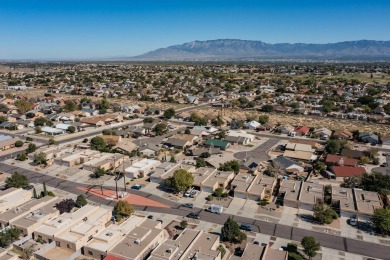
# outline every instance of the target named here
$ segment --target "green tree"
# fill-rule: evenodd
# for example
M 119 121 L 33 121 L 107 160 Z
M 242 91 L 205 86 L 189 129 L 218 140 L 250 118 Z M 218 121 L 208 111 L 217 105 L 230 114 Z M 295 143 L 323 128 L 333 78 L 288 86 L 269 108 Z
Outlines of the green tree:
M 325 163 L 318 161 L 316 162 L 315 162 L 313 166 L 314 166 L 314 168 L 317 172 L 324 173 L 326 172 L 327 167 Z
M 81 194 L 77 196 L 76 202 L 76 206 L 80 208 L 88 204 L 88 203 L 85 197 L 83 197 L 85 196 Z
M 171 164 L 172 163 L 176 163 L 177 162 L 174 156 L 172 155 L 170 159 Z
M 222 139 L 226 138 L 226 131 L 223 131 L 223 130 L 219 132 L 218 135 L 219 138 Z
M 48 142 L 50 144 L 48 145 L 52 145 L 56 144 L 56 142 L 54 138 L 50 138 Z
M 267 115 L 260 115 L 258 119 L 258 122 L 262 124 L 264 124 L 268 122 L 269 120 L 269 116 Z
M 21 232 L 20 230 L 14 227 L 10 227 L 10 228 L 5 229 L 1 232 L 0 233 L 0 247 L 6 248 L 14 242 L 20 238 Z
M 203 158 L 209 158 L 211 156 L 209 152 L 204 152 L 198 157 Z
M 379 172 L 373 172 L 370 174 L 365 173 L 362 177 L 361 180 L 361 188 L 364 190 L 378 192 L 383 193 L 387 193 L 390 189 L 390 175 L 386 175 Z
M 224 224 L 224 225 L 221 230 L 221 235 L 223 240 L 225 241 L 229 241 L 235 243 L 239 243 L 246 239 L 246 234 L 241 231 L 237 222 L 235 221 L 230 217 L 229 217 Z
M 263 112 L 273 112 L 274 109 L 272 105 L 263 105 L 261 109 Z
M 15 101 L 14 105 L 16 106 L 18 111 L 20 114 L 24 114 L 28 111 L 31 110 L 32 106 L 31 103 L 24 99 L 19 100 Z
M 36 126 L 44 126 L 50 121 L 43 117 L 39 117 L 35 119 L 34 124 Z
M 213 197 L 214 196 L 218 198 L 222 197 L 222 196 L 224 192 L 223 188 L 220 187 L 218 188 L 214 191 Z
M 381 233 L 386 235 L 390 235 L 390 208 L 377 208 L 379 209 L 375 209 L 374 212 L 373 217 L 372 215 L 371 220 L 374 225 Z
M 190 129 L 186 128 L 188 129 L 185 129 L 184 133 L 187 134 L 191 134 L 191 133 Z
M 206 167 L 206 165 L 207 165 L 205 160 L 203 158 L 199 157 L 195 159 L 196 162 L 196 166 L 197 168 L 202 167 Z
M 107 171 L 102 168 L 99 167 L 94 170 L 94 174 L 96 178 L 100 178 L 101 177 L 107 173 Z
M 26 151 L 28 153 L 30 153 L 35 152 L 37 148 L 35 144 L 33 143 L 29 143 L 28 147 Z
M 78 108 L 76 104 L 76 103 L 71 100 L 66 100 L 65 102 L 64 109 L 65 111 L 70 112 L 74 111 Z
M 0 124 L 4 122 L 7 122 L 9 120 L 4 116 L 0 116 Z
M 219 170 L 224 171 L 234 171 L 235 174 L 238 174 L 240 170 L 240 166 L 238 162 L 239 161 L 233 160 L 226 162 L 222 164 L 220 164 Z
M 46 155 L 44 152 L 40 152 L 35 154 L 34 153 L 33 161 L 35 165 L 40 165 L 44 164 L 45 165 L 47 164 L 47 160 Z
M 191 173 L 183 169 L 179 169 L 174 172 L 173 176 L 169 177 L 165 182 L 165 185 L 170 188 L 179 191 L 184 191 L 191 187 L 192 183 L 193 185 L 194 178 Z
M 26 153 L 21 153 L 23 154 L 18 154 L 16 158 L 17 159 L 15 160 L 24 161 L 28 158 L 27 157 Z
M 158 135 L 163 135 L 167 130 L 167 125 L 164 123 L 160 123 L 156 125 L 154 130 L 157 136 Z
M 99 114 L 103 114 L 107 113 L 107 109 L 108 109 L 110 105 L 107 99 L 105 98 L 104 97 L 101 101 L 99 108 L 100 108 L 99 110 Z
M 304 253 L 310 258 L 308 259 L 312 259 L 312 257 L 316 256 L 318 250 L 320 250 L 320 244 L 316 241 L 314 237 L 310 236 L 304 236 L 301 241 L 301 244 L 304 249 Z
M 164 113 L 164 117 L 170 119 L 175 116 L 175 110 L 173 108 L 169 108 L 165 110 Z
M 22 142 L 24 141 L 19 140 L 15 142 L 15 147 L 22 147 L 24 143 Z
M 42 133 L 42 130 L 40 126 L 36 126 L 34 129 L 36 134 L 38 134 Z
M 180 227 L 183 229 L 184 229 L 188 226 L 188 222 L 184 220 L 183 219 L 180 223 Z
M 115 215 L 119 215 L 122 217 L 127 217 L 131 216 L 134 212 L 134 208 L 125 200 L 119 200 L 115 206 L 114 207 L 114 213 Z
M 6 178 L 5 183 L 7 188 L 12 188 L 10 187 L 19 188 L 23 188 L 29 185 L 30 184 L 28 179 L 27 176 L 19 174 L 20 173 L 14 172 L 11 176 Z
M 143 123 L 151 123 L 155 120 L 151 117 L 147 117 L 143 119 Z
M 338 154 L 340 151 L 340 150 L 344 148 L 348 148 L 348 142 L 343 140 L 332 139 L 328 140 L 325 149 L 328 153 L 334 154 Z
M 70 133 L 74 133 L 76 131 L 76 127 L 72 126 L 69 126 L 67 129 L 68 132 Z
M 334 220 L 338 218 L 338 214 L 331 208 L 327 205 L 321 202 L 317 203 L 316 203 L 313 208 L 314 218 L 317 221 L 321 224 L 331 224 L 333 221 Z
M 45 182 L 43 182 L 43 197 L 47 196 L 48 194 L 48 190 L 47 190 Z
M 91 139 L 91 149 L 101 151 L 105 149 L 107 145 L 104 139 L 100 137 L 95 137 Z

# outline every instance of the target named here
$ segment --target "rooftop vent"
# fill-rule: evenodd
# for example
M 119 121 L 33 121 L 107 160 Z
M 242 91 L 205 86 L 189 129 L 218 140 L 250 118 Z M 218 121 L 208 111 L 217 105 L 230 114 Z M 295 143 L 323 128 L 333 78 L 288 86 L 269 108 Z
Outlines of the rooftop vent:
M 110 232 L 105 234 L 107 235 L 105 236 L 112 236 L 114 234 Z
M 138 239 L 133 242 L 136 244 L 140 244 L 142 242 Z

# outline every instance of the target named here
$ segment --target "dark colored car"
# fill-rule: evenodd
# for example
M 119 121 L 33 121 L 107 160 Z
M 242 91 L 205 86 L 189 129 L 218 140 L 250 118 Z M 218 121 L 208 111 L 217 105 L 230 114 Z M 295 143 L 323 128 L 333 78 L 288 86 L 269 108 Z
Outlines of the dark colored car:
M 187 217 L 195 219 L 200 219 L 199 213 L 191 212 L 193 213 L 189 213 L 187 216 Z
M 186 203 L 181 205 L 183 206 L 181 207 L 192 208 L 195 206 L 191 203 Z
M 133 189 L 140 190 L 142 186 L 138 184 L 136 184 L 131 187 Z
M 253 231 L 253 227 L 251 225 L 247 224 L 241 224 L 240 227 L 240 229 L 247 231 Z
M 34 185 L 29 185 L 23 188 L 25 190 L 30 190 L 34 188 Z
M 388 163 L 384 163 L 379 166 L 383 167 L 388 167 Z
M 149 219 L 153 219 L 153 215 L 148 215 L 147 218 Z

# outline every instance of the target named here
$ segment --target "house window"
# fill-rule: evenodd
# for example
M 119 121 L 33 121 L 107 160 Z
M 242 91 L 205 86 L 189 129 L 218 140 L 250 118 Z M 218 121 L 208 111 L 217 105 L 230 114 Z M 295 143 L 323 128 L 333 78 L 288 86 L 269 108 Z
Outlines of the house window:
M 69 248 L 71 248 L 69 244 L 67 244 L 67 248 L 71 249 Z
M 93 252 L 89 250 L 88 253 L 89 255 L 93 255 Z
M 49 244 L 52 243 L 53 240 L 52 239 L 48 239 Z
M 60 242 L 56 241 L 56 246 L 59 247 L 60 247 Z

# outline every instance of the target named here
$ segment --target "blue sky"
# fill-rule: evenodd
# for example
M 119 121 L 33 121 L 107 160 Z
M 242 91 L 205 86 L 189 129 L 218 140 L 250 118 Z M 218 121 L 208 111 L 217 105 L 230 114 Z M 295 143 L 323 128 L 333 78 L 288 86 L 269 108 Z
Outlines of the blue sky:
M 182 0 L 178 1 L 160 0 L 129 0 L 125 1 L 107 0 L 0 0 L 0 59 L 38 59 L 42 58 L 61 59 L 91 58 L 138 55 L 154 49 L 196 40 L 233 39 L 259 40 L 270 43 L 290 42 L 321 43 L 366 39 L 377 40 L 390 40 L 390 0 L 236 0 Z

